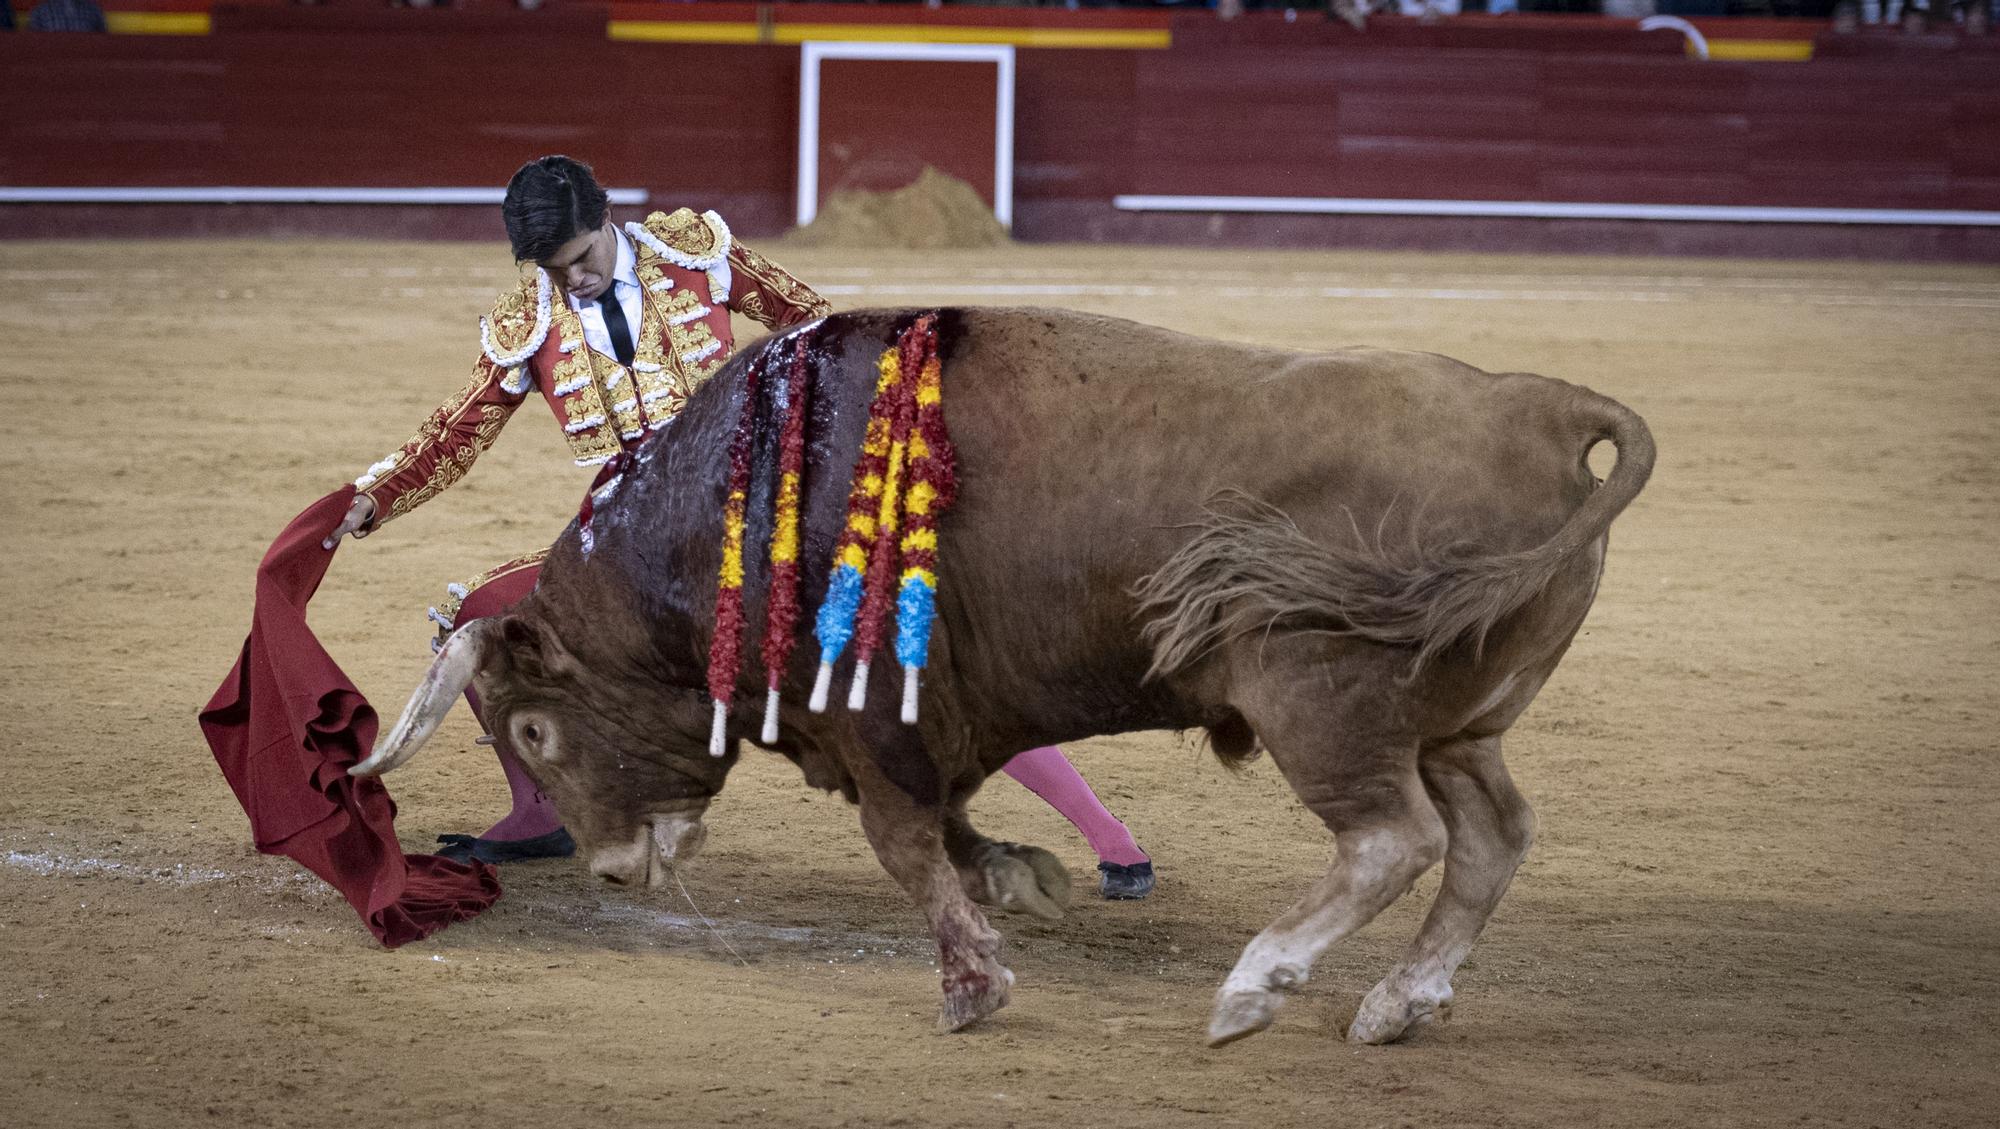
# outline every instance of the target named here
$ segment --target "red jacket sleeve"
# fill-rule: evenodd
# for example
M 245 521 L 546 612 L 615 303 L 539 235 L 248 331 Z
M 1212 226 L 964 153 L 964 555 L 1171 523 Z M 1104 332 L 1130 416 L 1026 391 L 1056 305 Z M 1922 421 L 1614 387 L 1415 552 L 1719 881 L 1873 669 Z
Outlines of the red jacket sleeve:
M 533 387 L 528 382 L 509 379 L 509 370 L 503 369 L 481 353 L 470 382 L 429 416 L 410 440 L 371 467 L 354 482 L 358 492 L 374 501 L 377 510 L 368 529 L 407 513 L 462 479 L 479 455 L 490 447 L 504 424 Z M 521 392 L 510 391 L 506 384 L 519 384 Z
M 831 305 L 808 286 L 777 265 L 739 242 L 732 242 L 727 255 L 732 274 L 728 307 L 773 329 L 779 329 L 825 316 L 833 311 Z

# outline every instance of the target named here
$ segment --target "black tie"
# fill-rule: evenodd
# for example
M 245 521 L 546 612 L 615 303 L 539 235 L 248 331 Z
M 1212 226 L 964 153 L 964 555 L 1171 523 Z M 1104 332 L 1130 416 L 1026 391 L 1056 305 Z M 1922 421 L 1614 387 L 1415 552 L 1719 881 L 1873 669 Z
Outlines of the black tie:
M 620 364 L 629 367 L 634 363 L 635 347 L 628 322 L 616 295 L 615 281 L 598 299 L 607 331 L 612 343 L 614 353 Z

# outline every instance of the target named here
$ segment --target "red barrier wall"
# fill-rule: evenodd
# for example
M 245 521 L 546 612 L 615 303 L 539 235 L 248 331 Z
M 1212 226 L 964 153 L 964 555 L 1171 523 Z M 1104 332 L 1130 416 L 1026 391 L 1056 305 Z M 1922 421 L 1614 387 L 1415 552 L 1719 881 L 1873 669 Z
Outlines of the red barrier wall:
M 2000 238 L 1977 230 L 1749 232 L 1744 226 L 1136 215 L 1111 209 L 1113 194 L 1273 195 L 2000 210 L 2000 52 L 1984 49 L 1823 59 L 1808 63 L 1701 63 L 1659 50 L 1657 36 L 1632 34 L 1599 52 L 1381 46 L 1314 27 L 1327 43 L 1246 45 L 1221 32 L 1156 51 L 1022 49 L 1017 56 L 1016 229 L 1024 238 L 1271 239 L 1443 245 L 1534 244 L 1586 250 L 1593 230 L 1613 249 L 1800 251 L 2000 258 Z M 474 186 L 500 184 L 527 157 L 564 151 L 593 160 L 607 184 L 650 188 L 656 202 L 719 207 L 747 235 L 780 230 L 792 215 L 798 69 L 796 47 L 607 42 L 600 13 L 536 23 L 539 13 L 479 12 L 482 23 L 448 34 L 438 12 L 371 12 L 338 30 L 259 30 L 218 11 L 216 35 L 185 38 L 0 35 L 0 185 Z M 16 206 L 0 208 L 9 234 L 38 233 L 51 216 L 164 223 L 159 212 Z M 384 212 L 333 208 L 305 228 L 381 231 Z M 254 229 L 284 210 L 237 210 Z M 416 221 L 402 214 L 387 229 L 405 235 Z
M 489 186 L 502 184 L 521 163 L 545 152 L 567 152 L 589 158 L 607 184 L 652 188 L 668 197 L 698 199 L 759 230 L 782 225 L 791 214 L 796 139 L 797 51 L 774 47 L 626 44 L 603 39 L 601 17 L 590 32 L 531 33 L 497 28 L 465 36 L 380 31 L 239 33 L 187 38 L 0 36 L 0 98 L 15 111 L 0 120 L 0 184 L 12 186 Z
M 1675 57 L 1571 56 L 1515 52 L 1439 53 L 1326 49 L 1219 48 L 1139 56 L 1136 76 L 1135 157 L 1127 192 L 1904 208 L 2000 209 L 2000 67 L 1984 59 L 1894 67 L 1847 60 L 1804 64 L 1699 63 Z

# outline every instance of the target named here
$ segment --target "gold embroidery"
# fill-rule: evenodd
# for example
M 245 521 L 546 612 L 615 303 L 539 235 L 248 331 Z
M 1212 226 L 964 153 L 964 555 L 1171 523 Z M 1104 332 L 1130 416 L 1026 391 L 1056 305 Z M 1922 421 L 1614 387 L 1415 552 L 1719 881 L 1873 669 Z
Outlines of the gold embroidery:
M 637 373 L 641 396 L 651 397 L 644 402 L 647 421 L 655 423 L 680 413 L 692 388 L 718 368 L 728 343 L 719 341 L 707 320 L 715 316 L 712 309 L 698 317 L 689 317 L 707 306 L 695 288 L 679 287 L 665 292 L 647 291 L 642 316 L 642 339 L 635 361 L 658 366 L 658 371 Z M 683 359 L 685 355 L 708 353 L 691 364 Z
M 753 290 L 736 303 L 736 309 L 745 315 L 767 326 L 775 326 L 774 319 L 766 312 L 761 293 Z
M 685 307 L 677 302 L 679 295 L 671 291 L 661 296 L 647 288 L 641 306 L 640 330 L 635 352 L 633 370 L 634 392 L 641 400 L 645 422 L 649 424 L 674 414 L 678 409 L 668 403 L 673 385 L 673 367 L 663 350 L 666 313 L 660 308 L 663 300 L 671 310 Z
M 741 243 L 732 246 L 731 255 L 736 261 L 736 266 L 758 286 L 769 291 L 782 302 L 802 312 L 802 321 L 825 316 L 832 312 L 831 305 L 808 286 L 777 265 Z M 778 328 L 779 316 L 763 311 L 760 299 L 754 312 L 747 298 L 737 305 L 744 313 L 770 327 Z
M 505 408 L 489 404 L 481 407 L 480 420 L 470 441 L 444 453 L 425 482 L 397 497 L 383 521 L 405 514 L 439 494 L 461 479 L 480 455 L 492 445 L 505 421 L 508 413 Z
M 580 462 L 599 460 L 620 450 L 618 421 L 607 405 L 605 382 L 597 359 L 599 355 L 586 343 L 581 317 L 565 303 L 555 314 L 555 330 L 563 343 L 576 342 L 575 349 L 554 364 L 549 380 L 551 389 L 569 389 L 560 393 L 566 439 L 573 457 Z M 625 387 L 622 382 L 610 400 L 624 399 Z M 604 364 L 616 368 L 615 361 L 606 358 Z
M 691 208 L 682 207 L 669 214 L 655 211 L 646 218 L 645 227 L 669 246 L 696 261 L 712 257 L 723 244 L 724 234 L 716 229 L 706 216 L 695 213 Z
M 568 436 L 572 456 L 581 465 L 591 465 L 602 462 L 622 449 L 615 432 L 611 431 L 607 423 L 605 427 Z
M 490 339 L 496 350 L 503 354 L 513 354 L 525 347 L 533 338 L 539 324 L 539 304 L 536 284 L 531 278 L 499 296 L 487 320 Z
M 726 344 L 719 340 L 705 316 L 674 325 L 676 316 L 691 313 L 703 304 L 692 291 L 677 291 L 665 302 L 662 317 L 666 330 L 663 347 L 667 353 L 666 368 L 678 378 L 671 383 L 677 394 L 671 397 L 677 404 L 669 414 L 677 414 L 681 403 L 720 367 L 727 351 Z
M 691 395 L 720 371 L 727 359 L 725 355 L 719 352 L 709 358 L 688 367 L 684 375 L 683 382 L 687 396 Z M 687 397 L 683 396 L 682 403 Z
M 615 392 L 611 396 L 613 422 L 622 438 L 630 436 L 639 431 L 642 427 L 637 398 L 639 394 L 632 378 L 634 374 L 626 372 L 627 379 L 620 381 Z M 614 372 L 625 371 L 614 365 Z

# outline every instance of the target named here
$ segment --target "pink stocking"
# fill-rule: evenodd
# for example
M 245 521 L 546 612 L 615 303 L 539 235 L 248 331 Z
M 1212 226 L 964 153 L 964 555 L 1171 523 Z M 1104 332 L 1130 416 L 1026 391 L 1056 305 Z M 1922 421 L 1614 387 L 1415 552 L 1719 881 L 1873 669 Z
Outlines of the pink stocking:
M 511 793 L 512 807 L 509 814 L 478 837 L 491 840 L 516 840 L 533 838 L 554 832 L 563 826 L 563 819 L 513 755 L 495 747 L 495 752 L 505 775 Z M 476 717 L 480 713 L 477 695 L 468 689 L 466 697 Z
M 1125 825 L 1106 809 L 1090 787 L 1056 746 L 1046 746 L 1029 750 L 1018 755 L 1003 766 L 1005 773 L 1030 790 L 1076 826 L 1101 861 L 1130 866 L 1150 859 L 1133 839 Z
M 535 838 L 561 829 L 563 819 L 514 757 L 496 748 L 496 753 L 508 783 L 512 801 L 511 811 L 479 838 L 504 841 Z M 494 570 L 466 596 L 456 615 L 456 624 L 461 627 L 477 619 L 501 614 L 527 596 L 539 575 L 538 556 L 520 559 Z M 477 694 L 468 689 L 465 696 L 476 717 L 481 715 Z

